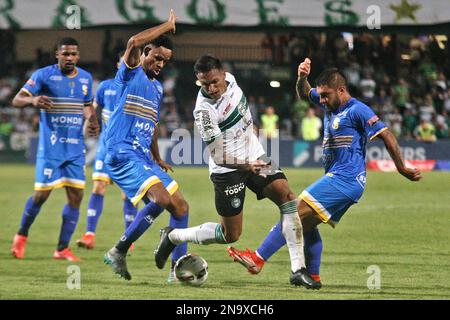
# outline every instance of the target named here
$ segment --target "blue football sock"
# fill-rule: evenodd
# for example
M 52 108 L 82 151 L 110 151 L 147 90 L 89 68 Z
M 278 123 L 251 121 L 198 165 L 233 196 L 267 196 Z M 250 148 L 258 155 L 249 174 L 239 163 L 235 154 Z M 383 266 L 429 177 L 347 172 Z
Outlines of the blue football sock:
M 186 214 L 180 217 L 175 217 L 172 215 L 170 215 L 170 219 L 169 226 L 174 228 L 183 229 L 188 227 L 188 219 L 189 217 L 187 211 Z M 187 242 L 181 244 L 176 246 L 172 253 L 172 266 L 179 258 L 187 253 Z
M 310 274 L 315 275 L 319 275 L 320 269 L 322 249 L 323 249 L 322 240 L 318 228 L 312 230 L 303 234 L 304 236 L 304 245 L 305 259 L 307 270 Z
M 22 235 L 23 236 L 28 236 L 28 233 L 29 229 L 34 221 L 39 212 L 42 205 L 42 203 L 34 203 L 32 199 L 32 197 L 30 197 L 27 201 L 24 210 L 21 221 L 20 230 L 19 228 L 18 234 Z
M 79 208 L 74 208 L 67 204 L 63 207 L 62 216 L 62 224 L 59 238 L 58 247 L 58 252 L 68 247 L 69 243 L 74 232 L 78 221 L 80 212 Z
M 151 225 L 156 218 L 162 213 L 164 209 L 155 203 L 150 201 L 138 212 L 134 220 L 131 224 L 125 231 L 125 232 L 116 246 L 118 250 L 123 252 L 127 252 L 132 243 L 136 241 Z
M 133 205 L 129 199 L 125 199 L 124 201 L 123 199 L 123 210 L 124 216 L 125 230 L 129 227 L 134 220 L 137 214 L 137 208 Z
M 271 230 L 257 250 L 258 255 L 266 261 L 276 252 L 287 243 L 282 233 L 281 224 L 277 223 Z
M 322 240 L 318 228 L 316 228 L 308 232 L 304 233 L 304 243 L 305 263 L 309 273 L 319 275 L 321 261 L 322 247 Z M 281 226 L 279 223 L 273 227 L 268 235 L 257 250 L 258 255 L 266 261 L 286 243 L 281 230 Z
M 90 232 L 95 233 L 98 222 L 100 217 L 102 213 L 103 207 L 104 196 L 98 194 L 92 193 L 88 204 L 87 217 L 87 227 L 86 232 Z

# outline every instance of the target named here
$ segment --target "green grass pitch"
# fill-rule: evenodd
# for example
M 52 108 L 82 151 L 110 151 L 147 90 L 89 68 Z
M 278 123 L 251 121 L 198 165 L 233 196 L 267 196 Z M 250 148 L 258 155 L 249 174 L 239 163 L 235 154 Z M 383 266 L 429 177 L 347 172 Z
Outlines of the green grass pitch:
M 102 261 L 102 256 L 118 239 L 123 231 L 123 220 L 120 196 L 117 186 L 109 187 L 105 198 L 104 209 L 97 231 L 97 248 L 89 251 L 75 247 L 74 242 L 83 234 L 86 223 L 86 208 L 92 184 L 89 178 L 81 210 L 80 220 L 72 240 L 71 248 L 84 260 L 79 263 L 81 278 L 81 289 L 68 289 L 67 285 L 69 261 L 56 261 L 51 258 L 57 242 L 61 220 L 61 211 L 65 201 L 65 191 L 60 189 L 53 192 L 31 229 L 25 259 L 20 261 L 13 259 L 10 253 L 11 240 L 18 228 L 25 201 L 32 193 L 34 178 L 34 166 L 0 164 L 0 299 L 238 299 L 272 300 L 281 299 L 450 299 L 450 173 L 427 172 L 420 183 L 412 183 L 397 174 L 368 172 L 366 191 L 359 203 L 349 210 L 335 230 L 326 225 L 320 226 L 324 247 L 321 271 L 323 288 L 317 292 L 289 286 L 289 260 L 286 247 L 271 258 L 259 275 L 251 276 L 238 264 L 231 261 L 224 245 L 189 246 L 189 251 L 202 255 L 209 263 L 209 277 L 204 286 L 198 288 L 167 284 L 168 267 L 159 271 L 154 264 L 153 251 L 157 244 L 160 228 L 168 225 L 168 214 L 164 212 L 136 244 L 136 249 L 128 259 L 128 265 L 134 279 L 128 282 L 117 277 Z M 190 205 L 190 226 L 219 219 L 215 211 L 213 190 L 206 168 L 199 169 L 177 168 L 174 175 Z M 268 200 L 258 201 L 249 190 L 244 209 L 244 227 L 242 237 L 235 245 L 240 248 L 256 248 L 279 217 L 278 209 Z M 286 169 L 292 189 L 297 193 L 322 175 L 322 170 Z M 367 285 L 369 279 L 368 266 L 378 266 L 381 273 L 381 289 L 370 290 Z

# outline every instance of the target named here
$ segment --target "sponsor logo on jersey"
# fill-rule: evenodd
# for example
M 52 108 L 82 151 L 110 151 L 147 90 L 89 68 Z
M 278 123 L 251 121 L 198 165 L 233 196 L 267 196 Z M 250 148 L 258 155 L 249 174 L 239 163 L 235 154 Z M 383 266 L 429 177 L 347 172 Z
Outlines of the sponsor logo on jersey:
M 154 128 L 154 126 L 147 122 L 148 123 L 146 123 L 142 121 L 137 120 L 135 124 L 135 127 L 145 131 L 150 131 L 152 135 L 153 134 Z
M 51 123 L 68 124 L 82 125 L 83 121 L 84 120 L 80 117 L 61 116 L 51 116 Z
M 365 172 L 361 172 L 361 173 L 357 175 L 356 179 L 359 184 L 362 188 L 364 188 L 366 183 L 366 177 Z
M 204 135 L 209 136 L 213 134 L 214 128 L 213 128 L 211 119 L 210 114 L 208 110 L 199 110 L 195 112 L 194 117 L 198 127 L 202 130 Z
M 60 137 L 59 140 L 60 143 L 65 144 L 75 144 L 75 145 L 79 144 L 80 140 L 75 138 L 72 138 Z
M 89 84 L 89 79 L 85 78 L 79 78 L 79 82 L 83 84 Z
M 231 104 L 230 102 L 225 108 L 223 112 L 223 116 L 225 116 L 230 110 L 232 105 Z
M 53 75 L 49 77 L 49 80 L 54 81 L 62 81 L 62 76 L 57 75 Z
M 50 137 L 50 141 L 52 145 L 56 145 L 54 144 L 58 141 L 57 140 L 56 132 L 55 134 L 54 131 Z
M 89 95 L 88 94 L 88 86 L 84 84 L 82 86 L 82 91 L 85 96 Z
M 333 129 L 337 130 L 339 128 L 339 124 L 341 120 L 341 119 L 337 117 L 335 118 L 334 118 L 332 126 Z
M 104 95 L 116 95 L 116 90 L 108 89 L 106 91 L 105 89 Z
M 238 109 L 239 114 L 242 116 L 244 116 L 248 108 L 248 106 L 247 101 L 245 96 L 242 96 L 241 100 L 237 107 Z

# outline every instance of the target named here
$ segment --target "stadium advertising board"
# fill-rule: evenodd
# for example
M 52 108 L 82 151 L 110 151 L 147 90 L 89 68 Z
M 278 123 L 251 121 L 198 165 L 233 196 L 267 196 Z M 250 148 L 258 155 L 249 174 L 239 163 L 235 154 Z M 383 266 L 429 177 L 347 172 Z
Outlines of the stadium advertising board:
M 268 155 L 283 167 L 322 167 L 322 146 L 321 141 L 309 142 L 298 140 L 275 140 L 273 141 L 263 141 L 263 145 Z M 413 141 L 399 141 L 404 159 L 411 165 L 420 168 L 424 171 L 435 170 L 450 170 L 450 141 L 439 141 L 432 143 L 428 143 Z M 203 166 L 208 164 L 209 155 L 206 146 L 199 137 L 190 137 L 183 135 L 169 139 L 159 139 L 160 153 L 169 164 L 187 166 Z M 388 152 L 381 141 L 375 141 L 367 144 L 366 157 L 369 169 L 383 171 L 395 170 Z M 6 160 L 24 161 L 28 158 L 28 163 L 34 163 L 38 139 L 34 138 L 30 140 L 28 151 L 13 151 L 9 148 L 0 150 L 0 159 Z M 95 159 L 96 142 L 89 138 L 86 142 L 86 162 L 91 163 Z

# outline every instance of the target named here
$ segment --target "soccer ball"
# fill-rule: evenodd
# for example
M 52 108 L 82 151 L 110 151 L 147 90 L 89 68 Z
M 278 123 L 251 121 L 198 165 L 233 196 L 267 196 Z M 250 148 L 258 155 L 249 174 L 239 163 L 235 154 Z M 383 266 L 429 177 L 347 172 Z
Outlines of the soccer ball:
M 175 275 L 178 280 L 183 284 L 191 285 L 196 286 L 201 286 L 206 280 L 208 276 L 208 266 L 206 260 L 198 255 L 190 253 L 183 256 L 178 259 L 175 265 Z

